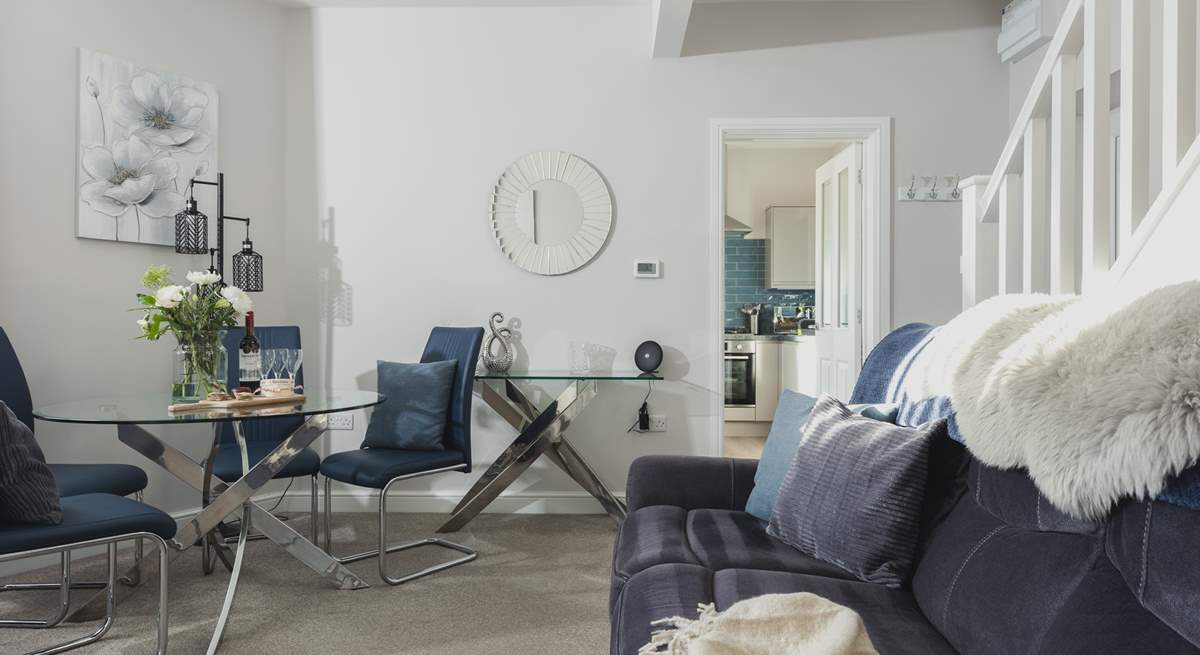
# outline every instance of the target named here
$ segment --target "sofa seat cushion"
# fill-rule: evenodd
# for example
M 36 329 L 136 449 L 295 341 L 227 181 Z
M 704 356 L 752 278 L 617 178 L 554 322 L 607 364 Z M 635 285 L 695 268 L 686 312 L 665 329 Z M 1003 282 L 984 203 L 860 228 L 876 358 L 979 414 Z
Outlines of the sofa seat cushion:
M 715 573 L 712 582 L 712 593 L 718 610 L 723 611 L 738 601 L 766 594 L 809 592 L 855 610 L 860 615 L 876 650 L 882 655 L 952 655 L 956 652 L 926 619 L 909 592 L 869 583 L 779 571 L 744 569 L 726 569 Z
M 766 533 L 767 523 L 745 512 L 730 510 L 692 510 L 687 516 L 687 540 L 690 548 L 703 566 L 715 571 L 726 569 L 759 569 L 818 575 L 844 579 L 852 578 L 851 574 L 834 565 L 813 558 Z
M 635 574 L 656 565 L 679 563 L 699 565 L 699 561 L 689 545 L 687 533 L 688 511 L 674 506 L 659 505 L 640 508 L 629 514 L 622 523 L 615 547 L 613 573 L 616 578 L 626 580 Z
M 639 649 L 649 642 L 653 629 L 651 622 L 658 619 L 675 616 L 696 617 L 699 603 L 712 603 L 712 571 L 694 564 L 659 564 L 634 574 L 614 594 L 610 628 L 611 632 L 610 655 L 637 655 Z

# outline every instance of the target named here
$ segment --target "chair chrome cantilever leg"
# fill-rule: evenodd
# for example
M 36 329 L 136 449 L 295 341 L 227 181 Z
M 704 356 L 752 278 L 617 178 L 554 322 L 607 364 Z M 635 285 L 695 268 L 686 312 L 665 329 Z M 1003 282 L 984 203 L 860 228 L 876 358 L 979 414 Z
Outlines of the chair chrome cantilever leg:
M 478 552 L 464 545 L 433 537 L 396 545 L 387 545 L 387 495 L 392 485 L 399 481 L 464 468 L 465 464 L 402 476 L 391 479 L 380 492 L 379 503 L 378 528 L 379 545 L 377 549 L 339 558 L 332 554 L 331 519 L 331 478 L 325 477 L 325 515 L 324 519 L 325 531 L 326 552 L 343 564 L 354 562 L 378 556 L 380 578 L 387 584 L 395 586 L 472 561 L 478 557 Z M 394 578 L 388 574 L 386 563 L 388 554 L 423 546 L 437 546 L 463 553 L 463 557 L 429 567 L 420 571 Z
M 168 551 L 166 542 L 157 535 L 150 533 L 133 533 L 62 546 L 57 546 L 0 556 L 1 562 L 59 553 L 61 557 L 62 582 L 56 586 L 60 591 L 60 614 L 54 619 L 37 621 L 15 620 L 0 620 L 0 628 L 50 628 L 61 622 L 69 606 L 69 591 L 73 586 L 70 582 L 70 554 L 73 550 L 97 546 L 106 546 L 108 572 L 105 587 L 105 612 L 102 623 L 90 634 L 33 652 L 27 655 L 53 655 L 94 643 L 103 637 L 112 626 L 115 616 L 117 574 L 117 545 L 120 541 L 149 539 L 158 552 L 159 572 L 159 608 L 157 637 L 158 641 L 157 654 L 162 655 L 166 653 L 168 637 Z

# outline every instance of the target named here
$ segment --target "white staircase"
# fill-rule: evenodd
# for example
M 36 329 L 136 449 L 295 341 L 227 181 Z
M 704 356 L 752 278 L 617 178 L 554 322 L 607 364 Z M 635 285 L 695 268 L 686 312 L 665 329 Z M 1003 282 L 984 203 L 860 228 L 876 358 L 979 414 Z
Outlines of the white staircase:
M 1102 290 L 1114 284 L 1152 286 L 1200 276 L 1200 176 L 1194 176 L 1200 157 L 1197 145 L 1197 0 L 1070 0 L 992 174 L 963 179 L 962 298 L 964 309 L 997 293 L 1038 292 L 1065 294 Z M 1119 97 L 1112 97 L 1113 79 L 1119 80 Z

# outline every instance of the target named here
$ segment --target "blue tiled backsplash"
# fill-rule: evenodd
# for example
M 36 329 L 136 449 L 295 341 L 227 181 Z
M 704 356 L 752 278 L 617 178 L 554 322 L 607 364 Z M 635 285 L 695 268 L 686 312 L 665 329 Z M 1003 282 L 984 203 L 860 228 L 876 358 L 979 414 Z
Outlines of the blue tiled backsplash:
M 765 313 L 773 311 L 765 308 L 768 304 L 773 306 L 781 304 L 785 307 L 784 315 L 793 315 L 795 305 L 800 304 L 811 306 L 815 303 L 815 291 L 811 289 L 767 289 L 767 277 L 766 241 L 759 239 L 745 239 L 742 234 L 726 233 L 725 238 L 725 324 L 727 328 L 746 328 L 748 319 L 738 309 L 745 304 L 763 304 Z

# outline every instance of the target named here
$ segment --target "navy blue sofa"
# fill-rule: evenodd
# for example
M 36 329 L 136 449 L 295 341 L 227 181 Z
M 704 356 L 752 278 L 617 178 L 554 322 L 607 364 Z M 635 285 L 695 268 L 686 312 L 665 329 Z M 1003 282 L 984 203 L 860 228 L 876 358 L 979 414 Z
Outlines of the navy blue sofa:
M 740 600 L 768 593 L 812 592 L 857 610 L 881 655 L 1065 655 L 1200 653 L 1200 512 L 1159 501 L 1125 501 L 1104 523 L 1081 522 L 1055 510 L 1022 471 L 1002 471 L 982 465 L 949 437 L 939 440 L 932 455 L 917 563 L 906 589 L 894 589 L 858 581 L 835 567 L 809 557 L 766 534 L 765 523 L 743 511 L 758 462 L 723 458 L 656 456 L 639 458 L 631 465 L 627 488 L 629 515 L 618 533 L 614 554 L 610 603 L 611 655 L 632 655 L 650 639 L 652 620 L 675 615 L 695 617 L 698 603 L 714 603 L 720 611 Z M 852 402 L 883 402 L 884 383 L 898 362 L 897 351 L 916 344 L 915 330 L 907 325 L 886 338 L 867 360 Z

